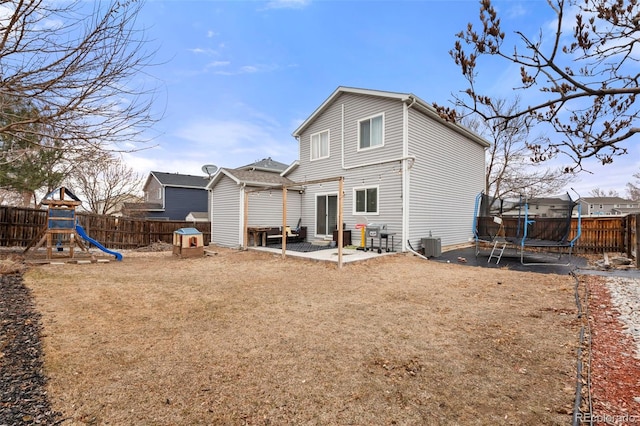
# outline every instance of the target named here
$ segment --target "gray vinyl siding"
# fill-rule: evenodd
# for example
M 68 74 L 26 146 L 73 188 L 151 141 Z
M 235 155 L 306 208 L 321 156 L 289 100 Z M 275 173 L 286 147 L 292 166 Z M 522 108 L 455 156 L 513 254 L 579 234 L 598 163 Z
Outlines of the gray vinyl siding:
M 212 221 L 211 230 L 213 243 L 221 246 L 232 247 L 241 247 L 241 224 L 240 220 L 243 207 L 241 201 L 240 186 L 230 179 L 225 176 L 213 187 L 211 199 L 211 211 Z
M 398 158 L 402 155 L 402 122 L 403 110 L 402 103 L 398 100 L 351 94 L 345 94 L 338 99 L 339 107 L 344 103 L 345 117 L 345 141 L 344 145 L 345 165 L 347 169 L 362 164 Z M 384 114 L 384 146 L 358 151 L 358 121 L 376 115 Z
M 440 237 L 443 247 L 469 242 L 472 235 L 473 215 L 476 195 L 483 189 L 485 168 L 484 162 L 485 156 L 483 147 L 436 121 L 426 117 L 417 111 L 409 109 L 409 153 L 417 157 L 410 173 L 409 239 L 414 249 L 419 246 L 421 238 L 430 236 Z
M 249 204 L 248 208 L 249 212 L 248 223 L 249 226 L 261 226 L 278 227 L 282 226 L 283 215 L 282 192 L 280 189 L 274 189 L 250 193 L 248 202 Z M 301 197 L 298 191 L 289 190 L 287 193 L 287 226 L 295 227 L 301 215 Z
M 344 221 L 347 229 L 352 231 L 352 242 L 356 245 L 360 245 L 361 233 L 355 229 L 355 224 L 370 222 L 379 222 L 388 224 L 388 232 L 397 232 L 395 239 L 396 249 L 400 248 L 402 219 L 401 178 L 398 161 L 362 167 L 358 166 L 402 157 L 402 103 L 397 100 L 348 93 L 340 95 L 300 136 L 300 166 L 288 177 L 294 181 L 299 182 L 344 176 Z M 384 146 L 358 152 L 358 120 L 384 113 Z M 309 239 L 316 237 L 316 195 L 329 193 L 338 194 L 338 182 L 326 182 L 326 183 L 307 186 L 303 198 L 303 226 L 307 226 Z M 353 215 L 354 188 L 378 186 L 379 190 L 379 215 Z M 330 157 L 310 162 L 310 134 L 329 130 Z M 344 170 L 342 164 L 342 123 L 343 105 L 344 109 Z
M 402 227 L 402 207 L 401 176 L 393 168 L 399 166 L 395 164 L 384 164 L 350 171 L 345 179 L 345 219 L 346 229 L 352 230 L 352 240 L 354 245 L 360 245 L 361 235 L 359 231 L 355 229 L 356 224 L 378 223 L 387 225 L 387 232 L 396 234 L 394 238 L 395 249 L 400 250 Z M 354 193 L 354 188 L 366 188 L 369 187 L 378 187 L 378 214 L 354 214 L 354 206 L 355 202 Z M 374 241 L 376 247 L 379 241 Z M 366 245 L 370 246 L 370 239 Z
M 225 176 L 212 189 L 211 201 L 212 221 L 211 227 L 213 243 L 222 246 L 238 248 L 243 245 L 243 227 L 244 197 L 242 187 L 231 179 Z M 282 193 L 280 189 L 269 190 L 249 193 L 248 206 L 248 226 L 261 226 L 278 227 L 282 226 Z M 301 216 L 301 195 L 296 191 L 287 191 L 287 225 L 293 227 L 297 225 L 298 220 Z M 247 192 L 256 189 L 248 187 Z
M 163 195 L 163 191 L 161 191 L 162 186 L 154 176 L 153 178 L 149 179 L 149 182 L 145 189 L 145 202 L 154 203 L 161 203 L 164 207 L 164 201 L 162 197 Z

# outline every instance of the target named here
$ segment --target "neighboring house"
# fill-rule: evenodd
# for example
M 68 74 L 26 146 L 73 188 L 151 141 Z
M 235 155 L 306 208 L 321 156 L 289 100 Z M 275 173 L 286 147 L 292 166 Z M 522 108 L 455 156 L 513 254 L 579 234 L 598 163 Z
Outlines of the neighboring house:
M 288 168 L 289 164 L 282 163 L 274 160 L 270 157 L 269 157 L 250 164 L 236 168 L 236 170 L 254 170 L 267 172 L 280 173 L 284 172 Z
M 186 216 L 185 220 L 189 222 L 208 222 L 209 220 L 209 216 L 208 212 L 191 212 Z
M 464 127 L 443 120 L 431 105 L 412 94 L 342 87 L 338 87 L 293 133 L 299 144 L 299 159 L 278 175 L 240 175 L 237 170 L 220 169 L 208 187 L 212 190 L 212 234 L 215 243 L 237 246 L 242 242 L 242 202 L 246 188 L 274 188 L 267 196 L 264 191 L 250 197 L 248 204 L 250 226 L 265 225 L 269 226 L 282 224 L 282 199 L 280 186 L 297 184 L 297 190 L 287 191 L 287 226 L 295 226 L 300 218 L 301 225 L 307 228 L 307 239 L 331 239 L 338 223 L 338 182 L 332 178 L 344 177 L 343 221 L 346 230 L 352 231 L 352 244 L 361 244 L 361 236 L 355 225 L 367 224 L 386 225 L 386 232 L 393 235 L 394 250 L 407 251 L 409 241 L 412 247 L 418 248 L 423 237 L 439 237 L 443 247 L 469 242 L 472 232 L 475 197 L 484 188 L 485 152 L 488 142 Z M 218 212 L 223 203 L 233 203 L 233 208 L 239 215 Z
M 112 200 L 113 206 L 105 214 L 119 217 L 123 216 L 123 212 L 125 204 L 131 204 L 140 203 L 144 200 L 139 196 L 131 194 L 124 194 L 119 196 L 115 203 Z M 102 200 L 98 202 L 98 211 L 103 211 L 106 202 Z
M 543 197 L 517 200 L 519 199 L 504 200 L 502 216 L 512 217 L 523 216 L 525 212 L 524 204 L 526 203 L 527 207 L 527 215 L 532 218 L 538 217 L 545 218 L 566 218 L 570 209 L 576 200 L 570 200 L 568 196 L 563 196 L 554 197 Z M 577 217 L 577 208 L 573 206 L 572 214 Z
M 135 216 L 150 219 L 184 221 L 191 212 L 207 212 L 208 206 L 208 192 L 206 188 L 209 181 L 208 177 L 151 171 L 143 187 L 144 203 L 125 203 L 123 211 L 128 216 Z
M 627 200 L 620 197 L 585 197 L 580 199 L 582 206 L 582 216 L 618 216 L 636 213 L 640 213 L 640 202 L 637 201 Z
M 282 185 L 289 185 L 293 182 L 280 174 L 277 170 L 271 171 L 260 170 L 245 166 L 237 169 L 220 168 L 214 175 L 207 188 L 211 191 L 211 228 L 212 242 L 221 246 L 236 247 L 242 247 L 245 213 L 249 227 L 273 227 L 282 226 L 283 202 Z M 287 225 L 292 226 L 296 225 L 301 216 L 301 194 L 297 191 L 287 191 Z M 245 204 L 245 194 L 249 196 Z

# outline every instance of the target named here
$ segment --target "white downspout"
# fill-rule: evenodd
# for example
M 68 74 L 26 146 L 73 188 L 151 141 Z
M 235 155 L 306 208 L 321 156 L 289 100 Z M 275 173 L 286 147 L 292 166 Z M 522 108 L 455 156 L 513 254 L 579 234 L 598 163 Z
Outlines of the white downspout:
M 403 156 L 401 172 L 402 187 L 401 191 L 402 197 L 402 226 L 401 251 L 403 252 L 407 251 L 407 242 L 410 234 L 409 226 L 410 222 L 409 219 L 410 213 L 409 209 L 410 205 L 409 192 L 409 186 L 410 182 L 409 178 L 408 163 L 407 159 L 409 158 L 408 145 L 408 111 L 410 106 L 405 102 L 403 102 L 403 114 L 402 137 L 403 149 L 402 156 Z
M 346 170 L 345 165 L 344 145 L 345 125 L 345 107 L 344 102 L 341 106 L 341 165 L 343 170 Z
M 245 219 L 244 204 L 246 187 L 246 183 L 241 184 L 240 197 L 239 195 L 240 216 L 238 233 L 240 243 L 239 246 L 243 248 L 244 242 L 244 223 Z M 248 245 L 248 240 L 247 243 Z

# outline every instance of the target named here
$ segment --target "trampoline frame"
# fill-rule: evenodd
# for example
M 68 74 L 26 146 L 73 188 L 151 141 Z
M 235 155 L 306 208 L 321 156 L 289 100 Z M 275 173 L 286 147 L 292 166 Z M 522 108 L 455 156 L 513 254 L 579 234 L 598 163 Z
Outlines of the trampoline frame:
M 529 200 L 522 200 L 514 205 L 518 206 L 517 225 L 514 232 L 507 232 L 504 227 L 502 208 L 504 200 L 492 198 L 500 201 L 500 211 L 498 215 L 480 216 L 481 203 L 486 194 L 482 192 L 477 195 L 475 204 L 473 230 L 477 257 L 480 252 L 480 244 L 485 243 L 493 246 L 487 262 L 491 262 L 494 256 L 497 260 L 495 264 L 499 264 L 506 248 L 514 248 L 519 253 L 521 265 L 549 265 L 570 266 L 574 246 L 581 236 L 581 204 L 578 199 L 573 201 L 567 192 L 568 200 L 561 200 L 568 203 L 567 210 L 567 216 L 562 218 L 549 218 L 531 216 L 529 209 L 530 205 Z M 557 223 L 558 219 L 566 220 L 566 229 L 561 240 L 538 239 L 530 237 L 530 228 L 537 222 Z M 558 249 L 559 258 L 561 260 L 564 250 L 569 257 L 568 263 L 530 262 L 525 262 L 525 251 L 527 247 L 539 249 L 550 248 Z M 492 221 L 500 225 L 495 235 L 480 235 L 479 227 L 480 219 Z M 577 208 L 577 226 L 576 235 L 570 240 L 569 236 L 573 212 Z

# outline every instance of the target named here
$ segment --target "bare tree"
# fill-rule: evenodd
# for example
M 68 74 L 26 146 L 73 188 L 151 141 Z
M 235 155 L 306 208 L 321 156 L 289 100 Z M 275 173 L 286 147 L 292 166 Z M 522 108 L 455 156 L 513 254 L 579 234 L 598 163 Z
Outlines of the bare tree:
M 137 195 L 142 188 L 143 178 L 131 168 L 127 166 L 123 160 L 118 154 L 114 154 L 97 151 L 92 155 L 86 156 L 82 162 L 76 162 L 75 166 L 68 179 L 69 185 L 74 188 L 74 193 L 85 202 L 85 206 L 90 212 L 98 214 L 111 214 L 116 213 L 117 208 L 122 206 L 122 203 L 137 200 Z
M 545 139 L 541 136 L 535 137 L 531 135 L 531 129 L 527 126 L 523 117 L 517 117 L 507 122 L 500 118 L 486 120 L 469 116 L 462 120 L 465 125 L 492 142 L 486 153 L 485 193 L 497 198 L 511 197 L 523 195 L 529 198 L 556 194 L 575 178 L 574 174 L 566 173 L 559 167 L 554 169 L 543 164 L 531 162 L 528 145 Z M 519 105 L 518 98 L 511 103 L 502 99 L 495 101 L 492 106 L 495 110 L 493 115 L 507 115 L 518 109 Z
M 24 203 L 24 195 L 14 190 L 6 189 L 0 189 L 0 205 L 18 206 Z
M 620 196 L 618 192 L 617 191 L 613 189 L 607 190 L 603 190 L 597 187 L 592 189 L 588 194 L 592 197 L 604 198 L 609 197 L 618 197 Z
M 136 1 L 85 2 L 81 1 L 62 2 L 45 0 L 11 0 L 2 2 L 0 9 L 0 91 L 4 99 L 14 99 L 23 105 L 31 105 L 37 113 L 17 119 L 0 120 L 0 136 L 20 138 L 37 145 L 54 138 L 59 150 L 82 152 L 88 149 L 117 150 L 130 149 L 130 143 L 140 139 L 141 134 L 154 120 L 149 112 L 155 89 L 148 87 L 149 76 L 145 73 L 153 53 L 146 50 L 147 44 L 143 31 L 135 28 L 135 19 L 143 3 Z
M 640 24 L 640 7 L 637 0 L 546 0 L 558 18 L 550 40 L 544 40 L 545 33 L 541 30 L 537 37 L 530 37 L 519 31 L 515 32 L 517 45 L 505 45 L 506 36 L 497 13 L 490 0 L 480 0 L 480 28 L 476 29 L 471 23 L 457 35 L 458 39 L 450 53 L 470 86 L 455 98 L 456 108 L 462 107 L 480 114 L 485 118 L 501 118 L 507 122 L 520 117 L 530 125 L 537 123 L 547 123 L 559 134 L 560 140 L 549 140 L 544 143 L 530 145 L 535 161 L 544 161 L 561 152 L 569 156 L 573 164 L 567 167 L 567 171 L 582 170 L 582 161 L 591 157 L 599 159 L 603 164 L 611 163 L 615 156 L 628 153 L 622 144 L 640 131 L 636 123 L 640 112 L 635 99 L 640 92 L 637 73 Z M 477 78 L 483 74 L 476 69 L 479 56 L 492 57 L 518 66 L 520 85 L 513 88 L 541 100 L 507 114 L 495 114 L 494 104 L 496 100 L 477 91 Z M 434 105 L 445 119 L 456 121 L 458 117 L 455 109 Z M 563 30 L 572 23 L 574 32 L 567 43 Z M 574 6 L 579 10 L 577 14 L 571 14 Z
M 634 201 L 640 201 L 640 172 L 637 173 L 632 176 L 635 178 L 635 182 L 631 182 L 627 183 L 627 192 L 630 199 Z

